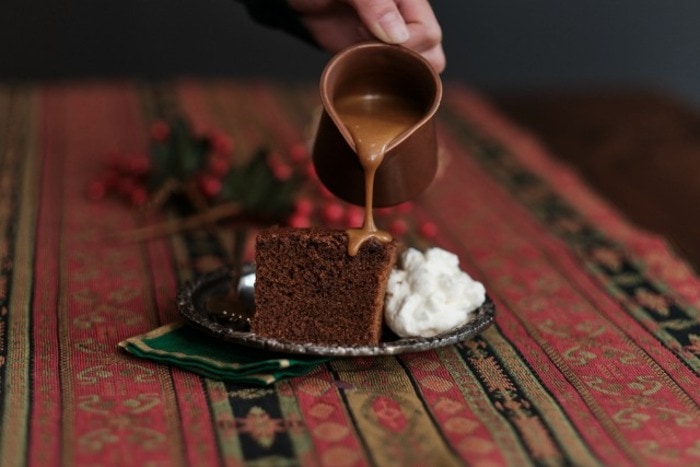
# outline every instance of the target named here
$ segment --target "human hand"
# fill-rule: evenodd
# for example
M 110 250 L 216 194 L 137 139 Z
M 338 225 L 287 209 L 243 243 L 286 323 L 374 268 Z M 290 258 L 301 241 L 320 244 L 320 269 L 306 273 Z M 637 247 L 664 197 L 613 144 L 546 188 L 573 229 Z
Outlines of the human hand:
M 298 13 L 302 22 L 320 46 L 333 53 L 359 42 L 375 39 L 392 44 L 399 44 L 412 49 L 421 54 L 439 73 L 445 69 L 445 57 L 442 45 L 442 32 L 428 0 L 288 0 L 290 7 Z

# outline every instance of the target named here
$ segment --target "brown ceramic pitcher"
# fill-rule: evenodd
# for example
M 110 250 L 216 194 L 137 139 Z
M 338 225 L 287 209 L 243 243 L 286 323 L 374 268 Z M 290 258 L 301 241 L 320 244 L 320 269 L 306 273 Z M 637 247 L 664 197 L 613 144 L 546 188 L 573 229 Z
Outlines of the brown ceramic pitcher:
M 404 47 L 377 43 L 364 43 L 344 50 L 331 59 L 324 70 L 320 82 L 320 91 L 323 108 L 313 148 L 313 161 L 319 178 L 331 192 L 342 199 L 355 204 L 364 205 L 364 171 L 356 153 L 353 138 L 335 110 L 334 103 L 340 98 L 350 95 L 388 95 L 412 100 L 422 110 L 422 116 L 415 125 L 398 136 L 386 147 L 384 158 L 376 172 L 374 186 L 374 207 L 395 205 L 413 198 L 425 190 L 433 179 L 437 168 L 437 139 L 434 119 L 442 96 L 442 86 L 439 76 L 420 55 Z

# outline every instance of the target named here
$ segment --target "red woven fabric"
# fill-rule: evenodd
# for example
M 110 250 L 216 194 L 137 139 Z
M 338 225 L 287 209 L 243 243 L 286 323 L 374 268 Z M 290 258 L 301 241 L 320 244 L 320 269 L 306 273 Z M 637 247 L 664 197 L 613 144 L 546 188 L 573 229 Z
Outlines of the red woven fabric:
M 656 465 L 700 463 L 700 320 L 700 281 L 660 238 L 632 227 L 584 185 L 572 170 L 555 162 L 532 137 L 514 127 L 474 93 L 458 85 L 447 86 L 440 118 L 441 169 L 438 179 L 408 214 L 377 216 L 381 226 L 401 218 L 406 224 L 405 239 L 419 246 L 434 244 L 458 253 L 463 268 L 484 284 L 497 306 L 497 324 L 474 340 L 433 351 L 402 356 L 336 360 L 304 376 L 263 388 L 220 382 L 125 355 L 115 345 L 120 341 L 178 319 L 174 300 L 178 287 L 192 276 L 223 265 L 229 243 L 226 228 L 168 236 L 138 243 L 116 242 L 113 234 L 156 221 L 115 200 L 91 201 L 84 190 L 112 151 L 128 154 L 146 153 L 150 123 L 176 113 L 188 116 L 198 132 L 218 127 L 232 136 L 239 162 L 263 144 L 286 158 L 290 147 L 308 142 L 318 101 L 315 89 L 262 84 L 221 82 L 157 87 L 122 84 L 59 85 L 36 88 L 0 88 L 0 454 L 2 465 L 232 465 L 280 463 L 310 465 Z M 433 239 L 420 234 L 427 221 L 436 228 Z M 306 170 L 299 162 L 287 161 L 298 170 Z

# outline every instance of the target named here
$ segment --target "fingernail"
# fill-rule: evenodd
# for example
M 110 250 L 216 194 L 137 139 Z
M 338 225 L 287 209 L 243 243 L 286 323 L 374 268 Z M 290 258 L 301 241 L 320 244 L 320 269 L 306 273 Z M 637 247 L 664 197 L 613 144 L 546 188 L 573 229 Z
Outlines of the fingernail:
M 387 13 L 379 19 L 379 24 L 386 36 L 386 41 L 390 43 L 402 43 L 409 39 L 409 32 L 402 18 L 395 11 Z

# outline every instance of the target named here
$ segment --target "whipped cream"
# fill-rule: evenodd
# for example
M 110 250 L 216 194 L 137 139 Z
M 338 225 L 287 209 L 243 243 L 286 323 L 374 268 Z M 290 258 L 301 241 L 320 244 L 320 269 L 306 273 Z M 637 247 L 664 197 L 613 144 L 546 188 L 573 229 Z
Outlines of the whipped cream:
M 485 287 L 479 282 L 474 280 L 465 272 L 460 270 L 458 256 L 441 248 L 430 248 L 424 254 L 410 247 L 401 257 L 402 269 L 396 268 L 392 270 L 387 287 L 384 312 L 385 322 L 400 337 L 431 337 L 453 329 L 467 322 L 472 312 L 485 302 Z

